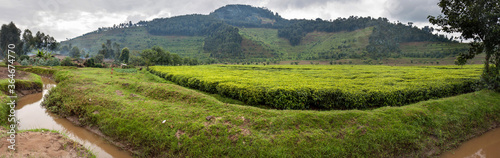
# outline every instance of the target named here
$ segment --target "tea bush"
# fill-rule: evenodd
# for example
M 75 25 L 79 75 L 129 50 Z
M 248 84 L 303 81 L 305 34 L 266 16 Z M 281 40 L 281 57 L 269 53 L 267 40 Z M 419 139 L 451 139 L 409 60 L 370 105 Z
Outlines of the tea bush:
M 182 66 L 178 67 L 164 66 L 151 66 L 149 71 L 159 76 L 183 86 L 218 94 L 240 100 L 252 105 L 265 105 L 280 109 L 361 109 L 385 106 L 399 106 L 430 99 L 450 96 L 474 91 L 481 72 L 481 66 L 467 66 L 461 69 L 456 66 L 401 67 L 389 66 L 354 66 L 344 65 L 330 66 L 308 65 L 294 66 L 286 65 L 271 66 L 209 65 L 207 66 Z

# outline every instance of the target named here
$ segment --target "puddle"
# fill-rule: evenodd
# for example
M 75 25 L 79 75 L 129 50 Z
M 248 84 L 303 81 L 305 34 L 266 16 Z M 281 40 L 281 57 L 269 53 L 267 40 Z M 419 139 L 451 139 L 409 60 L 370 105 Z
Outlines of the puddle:
M 442 155 L 441 158 L 496 158 L 500 157 L 500 127 L 490 131 L 476 138 L 474 138 L 464 143 L 457 149 L 453 151 L 448 152 Z
M 70 138 L 80 143 L 92 151 L 98 158 L 124 158 L 131 157 L 129 152 L 121 150 L 121 149 L 107 142 L 106 140 L 82 127 L 76 126 L 66 119 L 58 117 L 58 116 L 49 112 L 43 107 L 40 105 L 43 100 L 43 95 L 47 94 L 49 90 L 57 85 L 54 81 L 44 77 L 41 78 L 44 84 L 43 92 L 24 96 L 18 100 L 18 104 L 16 107 L 17 117 L 20 121 L 19 129 L 21 130 L 37 128 L 45 128 L 59 131 L 66 134 Z

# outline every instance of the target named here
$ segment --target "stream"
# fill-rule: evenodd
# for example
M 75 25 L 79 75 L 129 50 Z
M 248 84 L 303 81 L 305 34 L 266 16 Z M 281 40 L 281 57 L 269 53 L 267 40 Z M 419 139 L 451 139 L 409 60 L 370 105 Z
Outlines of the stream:
M 42 128 L 56 130 L 67 135 L 71 139 L 83 145 L 88 149 L 89 149 L 99 158 L 125 158 L 132 157 L 130 153 L 119 148 L 109 143 L 103 138 L 82 127 L 76 126 L 71 122 L 64 118 L 62 118 L 46 110 L 41 104 L 43 100 L 43 96 L 47 94 L 50 89 L 56 86 L 56 82 L 48 78 L 42 77 L 42 80 L 44 85 L 42 93 L 27 95 L 19 99 L 16 108 L 17 117 L 20 121 L 19 125 L 19 129 L 22 130 L 37 128 Z
M 443 154 L 440 158 L 496 158 L 500 157 L 500 128 L 497 128 L 487 132 L 480 136 L 467 141 L 454 150 Z

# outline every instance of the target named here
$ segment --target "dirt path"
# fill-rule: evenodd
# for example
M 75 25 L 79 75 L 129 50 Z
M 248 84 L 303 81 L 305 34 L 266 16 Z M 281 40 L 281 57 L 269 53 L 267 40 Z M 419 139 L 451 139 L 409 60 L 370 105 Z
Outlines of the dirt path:
M 0 157 L 6 156 L 7 157 L 44 157 L 48 158 L 65 157 L 77 158 L 90 157 L 90 155 L 85 149 L 82 145 L 71 140 L 58 133 L 54 133 L 47 131 L 42 132 L 29 132 L 17 133 L 15 147 L 17 150 L 13 151 L 7 147 L 11 144 L 7 140 L 7 136 L 0 138 Z M 2 127 L 0 127 L 0 133 L 4 135 L 7 131 Z

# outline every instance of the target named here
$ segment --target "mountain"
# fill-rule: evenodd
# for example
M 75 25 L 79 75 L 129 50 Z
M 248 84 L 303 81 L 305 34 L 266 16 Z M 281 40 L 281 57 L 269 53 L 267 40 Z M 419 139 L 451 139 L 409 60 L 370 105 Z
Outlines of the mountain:
M 234 62 L 257 61 L 312 60 L 334 60 L 349 58 L 368 58 L 375 59 L 409 57 L 440 58 L 454 56 L 461 52 L 467 51 L 468 46 L 452 41 L 446 37 L 432 34 L 433 29 L 428 27 L 419 28 L 399 23 L 391 23 L 385 18 L 358 17 L 354 16 L 332 20 L 317 19 L 313 20 L 297 19 L 288 20 L 265 8 L 260 8 L 247 5 L 226 5 L 207 15 L 196 14 L 179 16 L 167 18 L 160 18 L 149 21 L 142 21 L 136 24 L 122 24 L 107 28 L 100 28 L 94 31 L 61 43 L 67 46 L 76 46 L 95 55 L 101 48 L 101 44 L 109 41 L 117 43 L 122 47 L 127 47 L 133 51 L 139 51 L 150 48 L 155 45 L 161 46 L 171 53 L 176 53 L 183 57 L 190 57 L 204 60 L 211 59 Z

